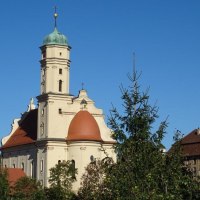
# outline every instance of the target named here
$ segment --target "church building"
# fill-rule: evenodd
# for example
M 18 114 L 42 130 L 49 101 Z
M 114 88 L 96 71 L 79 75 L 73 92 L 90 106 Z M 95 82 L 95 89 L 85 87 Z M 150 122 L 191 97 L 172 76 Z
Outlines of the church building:
M 58 30 L 56 25 L 57 13 L 54 14 L 55 22 L 54 31 L 45 37 L 41 46 L 40 77 L 40 94 L 37 96 L 38 104 L 37 108 L 34 103 L 32 98 L 30 102 L 27 111 L 22 114 L 21 118 L 13 120 L 12 129 L 8 136 L 4 137 L 2 140 L 1 152 L 2 156 L 2 163 L 3 167 L 10 168 L 22 169 L 26 175 L 35 178 L 45 186 L 49 185 L 48 181 L 50 174 L 49 169 L 55 166 L 58 162 L 70 160 L 74 163 L 78 171 L 77 180 L 73 186 L 73 190 L 77 190 L 80 186 L 81 178 L 87 165 L 95 159 L 101 159 L 107 156 L 112 157 L 115 161 L 116 157 L 113 146 L 115 142 L 111 136 L 112 132 L 107 126 L 104 119 L 104 115 L 102 109 L 96 108 L 93 100 L 88 97 L 87 91 L 83 89 L 79 91 L 78 96 L 70 95 L 70 52 L 71 48 L 65 35 L 61 34 Z

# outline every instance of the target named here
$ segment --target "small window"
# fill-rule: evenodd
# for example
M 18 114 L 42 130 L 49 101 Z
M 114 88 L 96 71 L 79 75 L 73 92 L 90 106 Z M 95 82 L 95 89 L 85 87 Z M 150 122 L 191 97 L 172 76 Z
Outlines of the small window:
M 58 160 L 58 164 L 62 163 L 61 162 L 61 160 Z
M 196 174 L 196 167 L 193 168 L 193 173 Z
M 44 166 L 44 161 L 42 159 L 40 162 L 40 171 L 43 172 L 44 168 L 43 170 Z
M 62 93 L 62 80 L 59 80 L 59 89 L 58 87 L 60 93 L 61 91 Z
M 94 156 L 92 155 L 91 154 L 90 159 L 91 163 L 90 161 L 91 164 L 96 164 L 96 160 Z
M 190 160 L 190 163 L 193 164 L 194 164 L 194 160 Z
M 43 51 L 42 54 L 42 58 L 45 59 L 46 57 L 46 51 Z
M 76 179 L 75 174 L 76 174 L 75 161 L 76 160 L 71 160 L 71 165 L 72 169 L 71 167 L 72 171 L 72 178 Z
M 34 164 L 32 160 L 31 165 L 31 169 L 30 170 L 31 174 L 31 178 L 33 178 L 33 173 L 34 175 L 33 171 L 34 169 L 33 164 Z
M 7 165 L 6 165 L 3 167 L 7 168 Z
M 44 109 L 42 109 L 41 114 L 44 115 Z
M 59 74 L 62 74 L 62 70 L 63 69 L 59 68 Z
M 40 183 L 42 187 L 43 185 L 43 180 L 40 180 Z
M 62 114 L 62 109 L 58 109 L 59 114 Z
M 14 169 L 16 167 L 14 163 L 13 166 Z
M 24 163 L 22 161 L 21 166 L 21 167 L 24 172 Z
M 41 128 L 41 135 L 45 134 L 44 133 L 44 123 L 42 122 L 40 126 Z
M 43 68 L 42 70 L 42 76 L 46 75 L 45 74 L 45 70 Z
M 60 56 L 62 56 L 62 52 L 60 52 Z

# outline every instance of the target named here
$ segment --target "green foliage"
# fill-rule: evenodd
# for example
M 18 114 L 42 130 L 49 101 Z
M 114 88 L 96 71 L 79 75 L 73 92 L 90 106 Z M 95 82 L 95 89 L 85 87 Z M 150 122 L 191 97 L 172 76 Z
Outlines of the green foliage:
M 86 170 L 82 177 L 81 187 L 80 188 L 78 192 L 78 198 L 82 200 L 86 200 L 101 199 L 103 198 L 105 192 L 104 190 L 106 189 L 104 185 L 105 173 L 105 163 L 106 165 L 108 164 L 104 162 L 105 160 L 97 160 L 95 161 L 90 163 L 86 168 Z M 109 164 L 113 163 L 112 159 L 110 159 L 110 163 Z M 106 162 L 107 160 L 108 162 L 108 158 L 106 158 Z M 105 199 L 107 199 L 106 197 Z
M 40 183 L 40 182 L 37 181 L 29 177 L 25 176 L 25 177 L 20 178 L 15 184 L 13 188 L 11 189 L 11 193 L 12 199 L 17 200 L 44 200 L 45 198 L 44 190 L 43 189 Z
M 76 200 L 77 198 L 76 194 L 71 191 L 72 190 L 67 191 L 67 194 L 66 191 L 61 187 L 53 186 L 55 187 L 45 188 L 45 192 L 46 198 L 48 200 L 53 200 L 51 199 L 56 200 Z
M 50 184 L 50 188 L 43 188 L 39 182 L 26 176 L 21 178 L 16 182 L 14 186 L 10 187 L 8 182 L 7 175 L 7 170 L 4 169 L 4 170 L 0 168 L 0 199 L 3 200 L 11 199 L 16 200 L 53 200 L 51 199 L 58 200 L 76 200 L 77 198 L 75 194 L 71 191 L 72 187 L 72 184 L 76 179 L 75 175 L 77 174 L 77 169 L 75 169 L 75 163 L 71 162 L 72 161 L 69 161 L 65 162 L 61 162 L 59 163 L 54 167 L 50 169 L 50 177 L 49 181 L 51 185 Z
M 174 139 L 175 143 L 174 144 L 168 153 L 165 158 L 166 164 L 166 176 L 167 174 L 166 180 L 168 181 L 168 188 L 173 191 L 173 186 L 176 186 L 176 198 L 178 199 L 191 200 L 196 200 L 200 199 L 200 180 L 198 176 L 194 175 L 190 168 L 184 164 L 184 157 L 182 156 L 181 141 L 181 134 L 178 130 L 175 134 Z M 169 173 L 171 176 L 168 175 Z
M 112 193 L 114 199 L 143 199 L 141 200 L 150 199 L 184 199 L 184 195 L 189 196 L 186 198 L 192 197 L 191 184 L 197 184 L 189 172 L 184 166 L 181 154 L 181 150 L 179 142 L 180 138 L 176 136 L 176 150 L 170 153 L 163 153 L 163 146 L 162 141 L 165 135 L 167 126 L 166 121 L 161 122 L 157 131 L 153 131 L 152 126 L 153 128 L 154 123 L 158 117 L 157 112 L 158 110 L 156 106 L 150 106 L 148 92 L 141 93 L 138 83 L 138 77 L 136 71 L 131 78 L 130 76 L 131 84 L 128 89 L 121 88 L 124 112 L 121 115 L 114 107 L 111 111 L 111 115 L 109 123 L 113 131 L 113 136 L 118 142 L 116 145 L 116 149 L 118 156 L 117 163 L 108 167 L 108 173 L 107 177 L 108 183 L 107 185 Z M 183 186 L 184 190 L 187 194 L 183 194 Z
M 175 135 L 175 144 L 171 151 L 167 153 L 163 152 L 164 148 L 162 141 L 166 133 L 167 123 L 166 121 L 161 122 L 156 131 L 154 128 L 157 117 L 158 107 L 149 105 L 149 98 L 148 91 L 141 93 L 138 81 L 139 76 L 134 72 L 133 76 L 128 76 L 132 84 L 126 89 L 121 87 L 123 106 L 123 112 L 119 113 L 116 108 L 112 107 L 109 123 L 110 127 L 113 131 L 113 137 L 117 142 L 115 149 L 117 153 L 117 162 L 115 163 L 111 162 L 109 158 L 105 158 L 100 165 L 98 162 L 96 167 L 89 165 L 83 178 L 83 185 L 79 192 L 80 199 L 93 199 L 122 200 L 126 199 L 147 200 L 181 200 L 200 199 L 199 196 L 200 186 L 198 178 L 194 178 L 192 174 L 184 165 L 181 154 L 180 135 L 179 131 Z M 101 180 L 100 177 L 104 174 Z M 100 184 L 99 180 L 103 181 Z
M 49 177 L 50 188 L 46 188 L 46 193 L 47 199 L 63 200 L 70 199 L 74 198 L 75 195 L 74 194 L 71 189 L 72 189 L 72 184 L 76 179 L 75 175 L 77 174 L 77 169 L 75 169 L 75 164 L 71 161 L 62 161 L 64 162 L 59 162 L 56 166 L 50 169 L 50 179 Z
M 62 200 L 66 199 L 65 196 L 65 194 L 62 188 L 61 187 L 53 186 L 55 187 L 45 188 L 45 192 L 47 200 L 55 199 L 56 200 Z
M 9 189 L 9 185 L 7 177 L 8 176 L 7 171 L 6 169 L 2 169 L 0 166 L 0 199 L 2 200 L 6 200 L 8 199 Z

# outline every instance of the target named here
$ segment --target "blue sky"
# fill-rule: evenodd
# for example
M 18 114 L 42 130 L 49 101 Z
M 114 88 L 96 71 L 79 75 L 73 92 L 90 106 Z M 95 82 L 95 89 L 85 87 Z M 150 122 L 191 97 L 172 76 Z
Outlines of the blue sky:
M 40 48 L 44 36 L 53 31 L 53 6 L 57 5 L 59 14 L 58 23 L 58 30 L 66 35 L 72 48 L 71 53 L 70 92 L 77 95 L 83 81 L 90 97 L 95 101 L 97 107 L 102 108 L 107 116 L 111 107 L 111 103 L 120 108 L 121 103 L 119 86 L 122 82 L 125 88 L 128 84 L 127 73 L 132 71 L 133 61 L 133 52 L 135 52 L 137 70 L 143 72 L 140 81 L 143 89 L 150 87 L 151 104 L 156 102 L 159 109 L 159 122 L 167 118 L 169 124 L 164 142 L 168 149 L 171 145 L 174 132 L 177 128 L 185 134 L 200 126 L 200 88 L 200 11 L 200 0 L 76 0 L 36 0 L 32 1 L 22 0 L 17 1 L 1 0 L 0 24 L 1 28 L 0 41 L 1 56 L 0 63 L 1 74 L 0 85 L 1 96 L 0 101 L 1 110 L 0 119 L 0 138 L 10 133 L 10 126 L 14 118 L 20 117 L 20 113 L 25 111 L 30 98 L 39 95 L 40 79 Z

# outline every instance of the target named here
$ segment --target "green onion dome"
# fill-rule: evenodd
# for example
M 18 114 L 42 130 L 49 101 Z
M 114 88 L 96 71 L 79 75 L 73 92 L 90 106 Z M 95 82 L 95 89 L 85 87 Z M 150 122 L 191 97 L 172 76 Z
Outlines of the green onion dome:
M 43 45 L 66 45 L 64 46 L 68 45 L 67 39 L 65 35 L 61 34 L 57 29 L 56 26 L 54 30 L 54 31 L 45 37 L 43 41 Z

